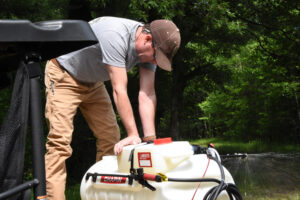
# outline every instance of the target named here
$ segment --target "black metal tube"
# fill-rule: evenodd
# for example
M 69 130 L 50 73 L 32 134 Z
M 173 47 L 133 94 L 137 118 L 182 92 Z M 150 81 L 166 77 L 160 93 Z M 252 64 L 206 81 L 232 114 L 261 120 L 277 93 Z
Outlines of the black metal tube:
M 171 182 L 211 182 L 220 183 L 221 181 L 217 179 L 209 178 L 168 178 L 168 181 Z
M 18 193 L 19 193 L 39 184 L 39 181 L 36 179 L 32 179 L 34 180 L 28 181 L 26 182 L 13 188 L 2 193 L 0 193 L 0 200 L 9 198 L 10 197 L 17 194 Z
M 46 199 L 46 189 L 45 166 L 45 162 L 44 158 L 45 150 L 43 129 L 42 120 L 41 96 L 40 91 L 40 76 L 30 78 L 30 106 L 31 126 L 32 144 L 33 166 L 33 172 L 34 178 L 38 179 L 40 183 L 34 188 L 34 193 L 35 199 Z

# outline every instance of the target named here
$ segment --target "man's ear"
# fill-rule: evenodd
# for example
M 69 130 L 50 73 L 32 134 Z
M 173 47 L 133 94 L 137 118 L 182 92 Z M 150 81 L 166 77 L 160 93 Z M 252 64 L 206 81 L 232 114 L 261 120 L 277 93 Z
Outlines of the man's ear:
M 152 42 L 152 35 L 151 34 L 147 34 L 145 37 L 145 43 L 148 42 Z

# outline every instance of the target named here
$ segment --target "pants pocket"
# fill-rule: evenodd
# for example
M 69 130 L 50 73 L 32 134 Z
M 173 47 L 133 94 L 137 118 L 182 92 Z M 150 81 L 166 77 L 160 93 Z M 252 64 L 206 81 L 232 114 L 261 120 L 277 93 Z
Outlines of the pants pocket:
M 49 61 L 48 61 L 45 68 L 45 85 L 48 89 L 52 89 L 50 88 L 54 86 L 53 85 L 59 82 L 64 78 L 65 70 L 60 67 L 55 65 L 53 62 Z

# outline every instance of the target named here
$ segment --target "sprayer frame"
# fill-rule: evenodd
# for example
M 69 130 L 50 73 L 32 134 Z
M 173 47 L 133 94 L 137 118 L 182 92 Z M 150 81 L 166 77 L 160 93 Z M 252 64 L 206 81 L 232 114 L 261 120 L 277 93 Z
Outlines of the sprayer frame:
M 36 53 L 32 52 L 26 55 L 21 62 L 25 62 L 27 70 L 29 74 L 30 86 L 30 93 L 29 97 L 30 101 L 30 114 L 31 136 L 32 146 L 33 176 L 33 180 L 28 181 L 16 187 L 4 192 L 0 194 L 0 199 L 4 199 L 26 190 L 30 189 L 32 186 L 34 189 L 34 193 L 35 199 L 46 199 L 46 190 L 45 171 L 45 167 L 44 152 L 45 154 L 44 146 L 42 118 L 42 110 L 40 88 L 40 80 L 42 76 L 40 63 L 40 56 Z M 30 194 L 27 194 L 26 193 L 24 198 L 29 198 L 25 196 Z
M 21 198 L 24 200 L 30 200 L 31 196 L 31 188 L 34 188 L 34 199 L 47 200 L 46 191 L 45 164 L 44 155 L 45 151 L 42 115 L 41 91 L 40 82 L 42 75 L 40 62 L 61 55 L 77 50 L 90 45 L 96 44 L 98 41 L 91 28 L 87 22 L 80 20 L 71 20 L 45 21 L 33 23 L 27 20 L 0 20 L 1 30 L 3 29 L 0 34 L 0 45 L 8 46 L 16 51 L 15 59 L 13 63 L 17 60 L 26 67 L 29 77 L 29 88 L 30 92 L 29 97 L 29 106 L 32 148 L 33 176 L 33 180 L 22 183 L 4 192 L 0 193 L 0 200 L 8 198 L 18 193 L 25 191 Z M 77 34 L 73 34 L 75 30 Z M 22 30 L 21 34 L 19 30 Z

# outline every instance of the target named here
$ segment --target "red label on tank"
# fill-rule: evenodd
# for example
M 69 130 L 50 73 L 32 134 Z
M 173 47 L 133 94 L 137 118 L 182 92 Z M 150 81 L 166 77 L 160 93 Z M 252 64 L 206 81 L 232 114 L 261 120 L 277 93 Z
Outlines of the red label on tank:
M 126 177 L 122 177 L 106 176 L 101 176 L 101 180 L 100 181 L 101 183 L 112 184 L 124 184 L 126 181 Z
M 138 155 L 138 159 L 139 167 L 152 167 L 151 153 L 149 152 L 139 152 Z

